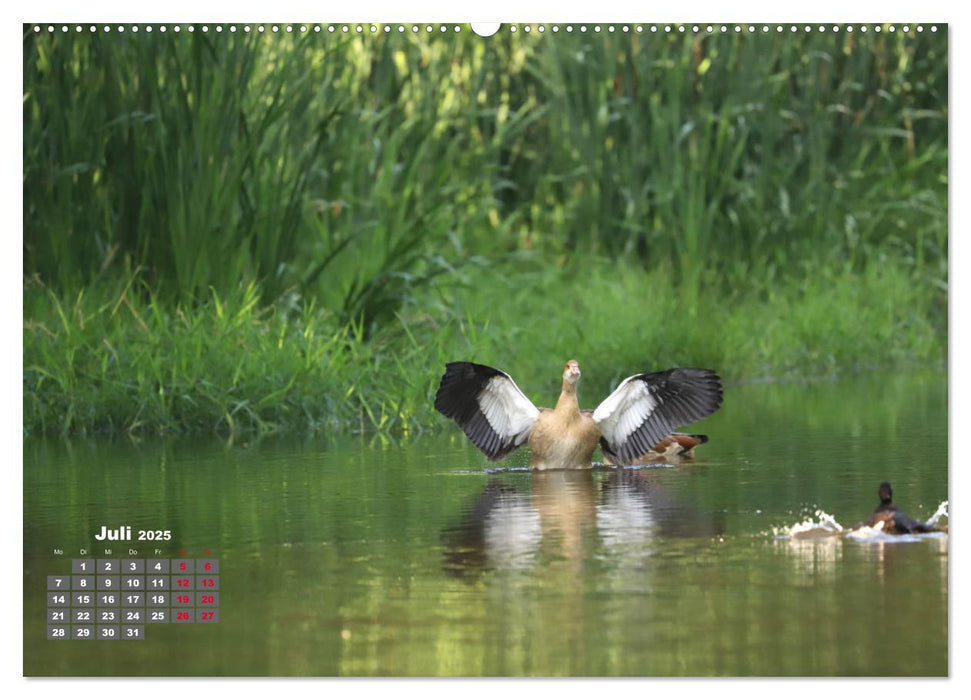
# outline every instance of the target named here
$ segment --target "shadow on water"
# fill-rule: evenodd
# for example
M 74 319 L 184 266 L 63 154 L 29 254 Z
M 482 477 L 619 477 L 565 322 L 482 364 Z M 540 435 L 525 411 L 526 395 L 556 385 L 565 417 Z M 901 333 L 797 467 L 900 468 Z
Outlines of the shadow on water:
M 449 525 L 441 534 L 443 549 L 443 569 L 451 575 L 472 581 L 488 570 L 524 568 L 537 565 L 545 552 L 579 564 L 588 553 L 586 544 L 591 538 L 608 547 L 641 542 L 653 537 L 713 538 L 724 534 L 724 518 L 721 512 L 704 512 L 668 494 L 650 469 L 613 469 L 608 470 L 532 472 L 528 485 L 494 475 L 467 509 L 459 522 Z

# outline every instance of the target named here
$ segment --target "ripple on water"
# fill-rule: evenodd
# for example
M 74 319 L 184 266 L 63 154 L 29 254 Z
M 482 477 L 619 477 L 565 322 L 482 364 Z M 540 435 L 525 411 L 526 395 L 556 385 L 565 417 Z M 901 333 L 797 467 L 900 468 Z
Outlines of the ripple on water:
M 642 464 L 626 466 L 609 465 L 597 462 L 593 462 L 592 467 L 593 471 L 639 471 L 655 469 L 670 469 L 678 467 L 678 463 L 662 462 L 653 462 Z M 492 475 L 510 473 L 531 473 L 532 469 L 528 466 L 501 466 L 497 467 L 487 467 L 480 469 L 465 469 L 451 470 L 452 474 L 471 474 L 478 475 L 487 474 Z

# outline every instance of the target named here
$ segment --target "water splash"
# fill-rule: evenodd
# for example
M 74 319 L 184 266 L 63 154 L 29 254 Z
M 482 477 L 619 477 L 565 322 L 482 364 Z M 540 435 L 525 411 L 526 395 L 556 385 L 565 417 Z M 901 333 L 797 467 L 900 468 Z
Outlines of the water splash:
M 927 525 L 936 525 L 941 518 L 948 518 L 948 510 L 949 504 L 947 499 L 940 504 L 935 512 L 927 521 Z
M 879 522 L 873 527 L 864 526 L 847 528 L 838 523 L 835 517 L 818 508 L 801 521 L 789 526 L 779 526 L 771 528 L 771 534 L 775 539 L 786 540 L 805 540 L 844 537 L 859 541 L 915 541 L 934 538 L 946 537 L 947 533 L 946 525 L 940 526 L 939 521 L 948 517 L 948 501 L 943 501 L 931 517 L 926 521 L 928 525 L 941 528 L 940 531 L 902 535 L 895 535 L 883 532 L 883 522 Z
M 895 536 L 882 531 L 885 523 L 882 521 L 871 527 L 864 525 L 847 531 L 846 536 L 851 539 L 858 541 L 886 541 L 893 540 Z
M 807 516 L 803 521 L 790 526 L 772 527 L 772 534 L 777 539 L 806 539 L 838 536 L 844 532 L 844 528 L 836 521 L 835 517 L 820 509 L 816 509 L 811 516 Z

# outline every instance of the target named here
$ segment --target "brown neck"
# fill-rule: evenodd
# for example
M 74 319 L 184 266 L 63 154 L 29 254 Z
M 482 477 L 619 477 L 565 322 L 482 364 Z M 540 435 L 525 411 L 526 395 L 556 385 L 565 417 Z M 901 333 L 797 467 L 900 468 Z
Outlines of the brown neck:
M 560 396 L 555 407 L 554 411 L 558 413 L 565 413 L 575 415 L 579 415 L 579 408 L 577 396 L 577 385 L 564 379 Z

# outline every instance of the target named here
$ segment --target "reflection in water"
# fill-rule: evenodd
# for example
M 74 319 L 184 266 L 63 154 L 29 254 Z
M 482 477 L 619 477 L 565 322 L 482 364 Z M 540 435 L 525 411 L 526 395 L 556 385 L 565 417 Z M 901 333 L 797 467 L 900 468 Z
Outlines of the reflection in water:
M 541 538 L 538 513 L 527 507 L 523 507 L 523 496 L 511 486 L 498 479 L 492 479 L 478 497 L 462 522 L 442 532 L 442 540 L 445 545 L 445 570 L 457 576 L 462 576 L 502 565 L 511 568 L 531 565 Z
M 576 571 L 582 568 L 584 549 L 583 545 L 584 535 L 592 532 L 596 523 L 597 501 L 597 488 L 591 470 L 576 471 L 552 471 L 533 475 L 530 506 L 539 514 L 545 554 L 551 557 L 560 557 L 570 564 L 570 569 Z
M 693 465 L 607 470 L 539 477 L 514 469 L 484 474 L 482 458 L 455 436 L 425 436 L 397 444 L 269 439 L 245 448 L 206 441 L 24 440 L 24 671 L 29 675 L 122 675 L 665 676 L 946 675 L 948 671 L 948 535 L 856 539 L 840 532 L 776 539 L 767 532 L 771 524 L 797 524 L 801 505 L 820 502 L 847 524 L 870 512 L 872 487 L 886 478 L 906 497 L 908 513 L 924 518 L 947 496 L 947 382 L 897 374 L 828 384 L 737 386 L 736 409 L 715 414 L 704 429 L 716 436 Z M 152 628 L 141 643 L 109 647 L 46 640 L 46 576 L 54 572 L 51 547 L 73 550 L 88 543 L 103 522 L 172 529 L 180 546 L 216 546 L 221 554 L 221 623 L 207 628 Z M 925 437 L 920 461 L 913 458 L 913 435 Z
M 610 552 L 648 554 L 654 537 L 713 537 L 724 533 L 723 514 L 702 512 L 669 496 L 649 469 L 612 469 L 607 473 L 589 470 L 537 472 L 532 474 L 529 492 L 497 477 L 491 480 L 459 522 L 445 529 L 441 536 L 444 547 L 444 570 L 458 577 L 475 577 L 487 570 L 531 568 L 541 562 L 564 562 L 575 571 L 581 570 L 591 541 L 598 542 Z
M 724 531 L 723 512 L 702 512 L 683 502 L 670 497 L 660 484 L 659 470 L 653 469 L 618 469 L 611 472 L 602 486 L 603 502 L 598 511 L 598 519 L 603 525 L 601 529 L 605 540 L 625 536 L 630 540 L 639 540 L 651 535 L 670 537 L 690 537 L 707 538 L 721 535 Z M 633 522 L 624 520 L 633 518 Z
M 805 585 L 812 585 L 818 582 L 834 583 L 837 570 L 836 565 L 841 560 L 843 552 L 842 548 L 843 542 L 841 537 L 835 536 L 820 536 L 811 538 L 795 537 L 791 539 L 778 539 L 777 542 L 782 553 L 789 555 L 791 559 L 791 564 L 798 581 Z
M 830 514 L 817 509 L 812 516 L 790 526 L 774 528 L 772 532 L 783 551 L 792 555 L 796 571 L 816 582 L 820 577 L 830 580 L 834 579 L 839 564 L 845 556 L 844 541 L 858 542 L 868 546 L 853 550 L 853 556 L 861 555 L 877 564 L 876 571 L 883 577 L 900 546 L 906 543 L 926 542 L 937 548 L 942 555 L 947 555 L 948 529 L 946 521 L 948 516 L 948 501 L 943 501 L 926 524 L 938 529 L 919 533 L 894 534 L 882 531 L 883 522 L 877 522 L 875 526 L 857 525 L 847 530 Z M 946 582 L 946 558 L 943 559 L 942 581 Z

